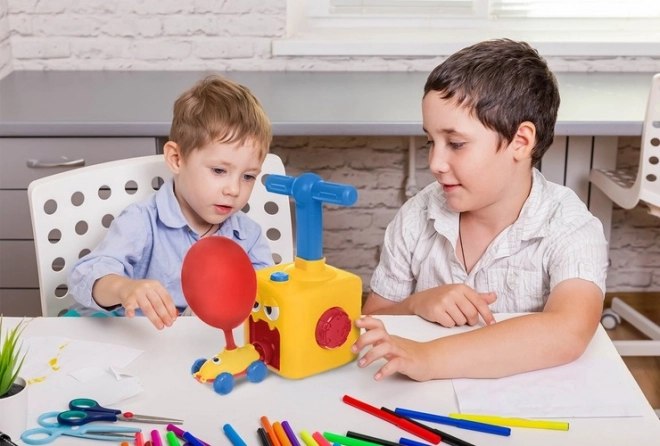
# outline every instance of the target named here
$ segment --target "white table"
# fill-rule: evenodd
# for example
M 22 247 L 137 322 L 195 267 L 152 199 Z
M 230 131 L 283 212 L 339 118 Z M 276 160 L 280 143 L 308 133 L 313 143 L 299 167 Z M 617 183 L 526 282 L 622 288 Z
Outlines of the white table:
M 419 383 L 397 375 L 376 383 L 372 377 L 377 368 L 359 369 L 355 363 L 303 380 L 288 380 L 270 372 L 259 385 L 240 380 L 230 394 L 223 396 L 214 393 L 211 386 L 198 383 L 190 376 L 190 368 L 196 358 L 208 357 L 222 349 L 224 341 L 221 331 L 206 325 L 196 318 L 179 318 L 173 327 L 157 332 L 145 318 L 37 318 L 30 321 L 24 333 L 25 337 L 40 336 L 62 336 L 70 338 L 118 344 L 141 349 L 145 351 L 125 371 L 140 378 L 145 392 L 113 406 L 125 411 L 185 419 L 184 428 L 214 446 L 231 444 L 222 431 L 222 424 L 230 423 L 250 446 L 259 444 L 255 433 L 261 416 L 267 415 L 271 422 L 287 420 L 295 430 L 328 431 L 343 434 L 348 430 L 395 440 L 401 436 L 414 437 L 387 423 L 342 403 L 341 396 L 347 394 L 378 407 L 404 407 L 439 414 L 445 414 L 459 411 L 450 379 Z M 479 446 L 608 445 L 660 445 L 660 423 L 651 407 L 644 402 L 644 416 L 630 418 L 570 419 L 570 428 L 568 432 L 513 428 L 511 437 L 500 437 L 438 425 L 433 426 Z M 470 328 L 446 329 L 412 316 L 382 317 L 391 332 L 405 334 L 419 340 L 427 340 L 455 333 Z M 589 354 L 604 358 L 617 358 L 621 368 L 625 367 L 603 328 L 599 328 L 589 348 Z M 63 436 L 51 444 L 58 446 L 91 443 Z M 632 390 L 641 401 L 645 401 L 642 392 L 626 369 Z M 2 328 L 14 326 L 20 318 L 5 318 Z M 242 346 L 242 337 L 237 330 L 236 343 Z M 142 425 L 144 431 L 149 432 L 154 425 Z M 28 427 L 36 427 L 36 418 L 28 423 Z

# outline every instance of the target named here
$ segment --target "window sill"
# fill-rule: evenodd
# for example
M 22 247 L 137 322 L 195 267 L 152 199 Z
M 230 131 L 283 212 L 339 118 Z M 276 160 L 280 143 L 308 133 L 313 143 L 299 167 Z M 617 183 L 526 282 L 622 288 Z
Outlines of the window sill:
M 480 41 L 506 36 L 515 40 L 525 40 L 540 51 L 544 57 L 660 57 L 660 32 L 608 32 L 590 31 L 541 32 L 519 31 L 509 33 L 473 30 L 443 30 L 425 31 L 403 30 L 350 30 L 337 28 L 305 33 L 292 37 L 272 40 L 272 55 L 277 56 L 365 56 L 434 57 L 450 55 L 460 49 Z

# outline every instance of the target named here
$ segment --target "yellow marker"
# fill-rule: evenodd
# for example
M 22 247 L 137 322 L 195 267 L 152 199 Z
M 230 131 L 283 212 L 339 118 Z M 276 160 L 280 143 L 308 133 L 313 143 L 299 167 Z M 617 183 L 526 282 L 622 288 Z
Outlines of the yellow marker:
M 317 443 L 309 432 L 305 430 L 300 431 L 300 435 L 306 446 L 318 446 L 318 443 Z
M 519 418 L 513 418 L 493 416 L 481 415 L 457 414 L 448 414 L 451 418 L 485 423 L 502 426 L 540 429 L 561 430 L 565 431 L 569 430 L 569 423 L 567 422 L 536 420 L 531 420 Z

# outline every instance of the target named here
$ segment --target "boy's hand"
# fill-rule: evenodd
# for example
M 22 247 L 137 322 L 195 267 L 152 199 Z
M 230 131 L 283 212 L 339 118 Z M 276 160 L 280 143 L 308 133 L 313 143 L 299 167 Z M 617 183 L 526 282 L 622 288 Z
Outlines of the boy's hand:
M 365 316 L 355 321 L 356 326 L 366 330 L 358 339 L 351 348 L 352 353 L 357 353 L 366 347 L 373 347 L 359 359 L 358 366 L 362 368 L 366 367 L 375 361 L 383 358 L 388 362 L 374 375 L 374 379 L 379 380 L 397 372 L 405 375 L 417 381 L 425 381 L 433 378 L 429 365 L 429 361 L 425 360 L 431 352 L 426 351 L 425 344 L 396 336 L 390 335 L 386 330 L 381 320 L 369 316 Z
M 140 308 L 146 316 L 159 331 L 166 326 L 171 326 L 177 316 L 177 310 L 171 297 L 162 284 L 155 280 L 138 280 L 126 279 L 119 290 L 120 301 L 126 312 L 126 316 L 130 318 L 134 317 L 136 308 Z
M 437 287 L 418 294 L 413 297 L 414 301 L 412 306 L 414 314 L 432 322 L 436 322 L 445 327 L 461 326 L 467 324 L 472 326 L 478 323 L 480 314 L 487 325 L 495 324 L 495 319 L 488 305 L 496 301 L 496 293 L 478 293 L 469 286 L 462 284 L 452 284 Z

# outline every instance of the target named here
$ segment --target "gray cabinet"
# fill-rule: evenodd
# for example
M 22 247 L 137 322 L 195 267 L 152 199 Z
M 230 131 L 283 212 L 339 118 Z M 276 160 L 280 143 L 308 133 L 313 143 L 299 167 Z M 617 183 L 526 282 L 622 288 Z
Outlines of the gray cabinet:
M 143 137 L 135 138 L 61 138 L 0 138 L 0 313 L 9 316 L 37 316 L 41 314 L 35 251 L 28 203 L 27 190 L 29 183 L 36 179 L 83 166 L 132 157 L 157 154 L 156 138 Z

